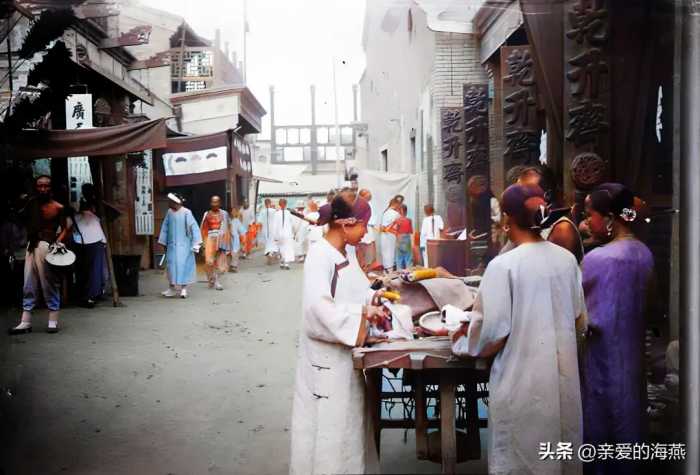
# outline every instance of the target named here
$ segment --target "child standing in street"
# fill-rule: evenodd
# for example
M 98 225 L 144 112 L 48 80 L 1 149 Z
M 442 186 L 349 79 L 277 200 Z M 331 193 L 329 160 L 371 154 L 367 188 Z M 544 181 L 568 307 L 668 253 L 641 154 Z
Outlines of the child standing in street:
M 412 221 L 407 216 L 407 205 L 401 205 L 400 210 L 400 216 L 395 223 L 397 239 L 396 266 L 398 270 L 407 269 L 413 265 L 412 240 L 413 230 Z
M 235 273 L 238 272 L 240 252 L 241 252 L 241 235 L 245 235 L 247 231 L 241 220 L 241 213 L 239 208 L 235 207 L 231 211 L 231 252 L 230 271 Z

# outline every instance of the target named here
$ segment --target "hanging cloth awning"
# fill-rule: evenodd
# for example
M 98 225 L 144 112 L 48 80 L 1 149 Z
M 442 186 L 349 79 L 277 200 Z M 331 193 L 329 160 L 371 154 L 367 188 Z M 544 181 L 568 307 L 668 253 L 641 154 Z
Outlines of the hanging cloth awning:
M 166 187 L 187 186 L 227 180 L 231 161 L 230 140 L 230 130 L 210 134 L 168 138 L 166 147 L 158 154 L 162 160 L 165 179 Z
M 87 129 L 65 130 L 39 129 L 23 130 L 12 139 L 9 144 L 11 153 L 17 158 L 27 160 L 46 158 L 90 156 L 88 157 L 118 155 L 152 149 L 165 148 L 167 144 L 166 135 L 166 118 L 110 127 L 102 127 Z

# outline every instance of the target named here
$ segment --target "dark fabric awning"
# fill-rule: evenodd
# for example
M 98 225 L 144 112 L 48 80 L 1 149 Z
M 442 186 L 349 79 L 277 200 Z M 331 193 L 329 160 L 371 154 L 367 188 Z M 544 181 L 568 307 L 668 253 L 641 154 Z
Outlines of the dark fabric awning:
M 123 154 L 151 149 L 159 149 L 167 146 L 165 118 L 155 120 L 124 125 L 87 129 L 65 130 L 35 129 L 22 131 L 11 141 L 10 146 L 12 153 L 19 159 L 31 160 L 32 159 L 89 156 L 106 156 Z

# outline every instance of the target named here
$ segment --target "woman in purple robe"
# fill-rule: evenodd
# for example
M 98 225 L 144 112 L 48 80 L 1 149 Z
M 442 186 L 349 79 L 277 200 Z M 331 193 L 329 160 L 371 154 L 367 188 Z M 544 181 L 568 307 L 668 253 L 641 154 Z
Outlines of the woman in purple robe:
M 648 247 L 636 238 L 631 227 L 637 216 L 634 206 L 634 194 L 621 184 L 607 183 L 601 185 L 586 198 L 587 221 L 593 236 L 606 244 L 591 251 L 583 259 L 583 283 L 589 318 L 589 330 L 581 360 L 584 442 L 596 445 L 603 444 L 644 442 L 646 429 L 646 383 L 643 354 L 644 347 L 646 296 L 653 269 L 653 257 Z M 637 473 L 631 461 L 616 461 L 614 455 L 610 461 L 587 464 L 587 473 L 602 474 Z

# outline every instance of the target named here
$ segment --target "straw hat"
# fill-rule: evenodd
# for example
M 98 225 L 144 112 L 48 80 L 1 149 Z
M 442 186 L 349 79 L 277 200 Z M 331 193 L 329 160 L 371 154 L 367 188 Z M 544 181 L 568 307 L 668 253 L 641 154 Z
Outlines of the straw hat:
M 59 243 L 55 243 L 50 246 L 50 250 L 46 257 L 46 260 L 50 265 L 58 267 L 66 267 L 70 266 L 75 262 L 76 258 L 75 254 L 64 246 L 65 245 Z

